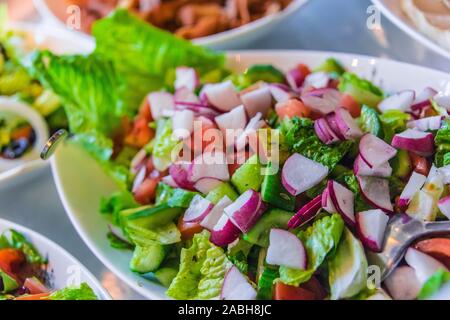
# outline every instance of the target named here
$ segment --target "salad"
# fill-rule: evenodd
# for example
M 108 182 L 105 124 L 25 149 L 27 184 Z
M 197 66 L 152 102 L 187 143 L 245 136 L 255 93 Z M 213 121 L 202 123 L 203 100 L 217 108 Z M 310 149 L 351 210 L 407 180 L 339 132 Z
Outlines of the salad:
M 370 281 L 367 253 L 382 251 L 385 229 L 391 215 L 406 213 L 410 218 L 432 221 L 450 218 L 450 199 L 446 185 L 450 182 L 449 95 L 430 88 L 389 93 L 346 69 L 339 61 L 330 58 L 317 67 L 298 64 L 286 73 L 272 65 L 255 65 L 240 73 L 232 73 L 224 66 L 224 56 L 193 45 L 147 25 L 125 11 L 118 11 L 93 25 L 97 48 L 90 56 L 57 56 L 45 51 L 36 54 L 30 69 L 43 84 L 58 94 L 64 103 L 74 137 L 71 141 L 86 149 L 118 183 L 120 191 L 103 200 L 99 208 L 111 228 L 108 237 L 113 248 L 133 251 L 129 266 L 132 271 L 167 287 L 167 296 L 176 299 L 275 299 L 281 300 L 362 299 L 429 299 L 449 297 L 449 240 L 445 238 L 428 239 L 414 244 L 408 251 L 403 262 L 385 282 Z M 126 34 L 127 42 L 115 41 Z
M 50 279 L 50 275 L 47 269 L 47 259 L 43 257 L 31 243 L 20 233 L 12 229 L 3 233 L 0 237 L 0 300 L 96 300 L 97 298 L 94 292 L 86 283 L 82 283 L 79 287 L 70 287 L 54 290 L 49 285 Z

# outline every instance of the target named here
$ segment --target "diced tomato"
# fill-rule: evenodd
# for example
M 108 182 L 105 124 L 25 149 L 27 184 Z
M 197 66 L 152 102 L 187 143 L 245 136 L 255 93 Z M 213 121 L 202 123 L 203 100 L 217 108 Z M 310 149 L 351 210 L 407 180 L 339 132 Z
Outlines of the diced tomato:
M 301 83 L 303 83 L 303 82 L 308 75 L 311 74 L 311 70 L 310 69 L 307 65 L 301 63 L 299 64 L 298 64 L 296 68 L 300 72 L 301 76 Z
M 416 249 L 429 255 L 433 257 L 441 262 L 446 265 L 446 267 L 450 269 L 450 238 L 435 238 L 423 240 L 419 242 L 415 245 Z
M 323 287 L 315 276 L 314 276 L 308 281 L 300 286 L 314 293 L 315 294 L 316 300 L 322 300 L 326 298 L 327 294 L 327 293 Z
M 148 204 L 152 202 L 155 198 L 157 185 L 161 181 L 162 177 L 160 173 L 158 171 L 154 170 L 150 175 L 151 176 L 147 177 L 137 189 L 134 193 L 134 197 L 137 202 L 141 204 Z
M 17 140 L 22 138 L 29 139 L 31 135 L 32 131 L 32 127 L 28 125 L 24 126 L 23 126 L 12 131 L 11 136 L 12 140 Z
M 275 108 L 277 114 L 281 121 L 287 117 L 288 118 L 292 118 L 296 116 L 301 117 L 309 117 L 311 113 L 311 110 L 303 104 L 300 100 L 296 99 L 291 99 L 287 101 L 282 103 L 278 103 Z
M 328 89 L 329 88 L 337 89 L 339 85 L 340 81 L 337 79 L 331 79 L 328 85 Z
M 16 298 L 13 300 L 48 300 L 50 293 L 41 293 L 40 294 L 36 294 L 24 295 Z
M 23 286 L 29 290 L 30 294 L 37 294 L 48 293 L 49 291 L 47 287 L 37 279 L 35 278 L 27 278 L 24 283 Z
M 147 97 L 143 100 L 143 101 L 139 109 L 138 118 L 143 118 L 147 120 L 147 122 L 149 122 L 153 121 L 153 118 L 151 112 L 149 101 Z
M 15 273 L 19 270 L 21 266 L 25 261 L 26 259 L 24 254 L 20 250 L 9 248 L 5 248 L 7 249 L 1 249 L 0 252 L 0 269 L 15 278 Z
M 203 228 L 198 222 L 186 222 L 183 220 L 183 216 L 181 216 L 178 221 L 178 228 L 181 234 L 182 240 L 188 240 L 192 238 L 196 234 L 202 232 Z
M 341 106 L 342 106 L 348 110 L 352 116 L 352 117 L 356 118 L 360 116 L 361 112 L 361 107 L 359 104 L 351 95 L 347 94 L 343 94 L 340 103 L 341 101 Z
M 149 122 L 148 120 L 142 117 L 138 117 L 134 122 L 132 130 L 126 135 L 125 140 L 125 144 L 133 147 L 140 148 L 144 147 L 148 143 L 153 139 L 154 135 L 154 131 L 148 126 Z
M 409 152 L 409 156 L 411 160 L 413 171 L 423 175 L 428 176 L 431 166 L 430 162 L 424 157 L 418 155 L 412 152 Z
M 280 282 L 276 282 L 275 286 L 274 295 L 274 300 L 316 300 L 316 296 L 315 293 L 300 286 L 298 287 L 287 285 Z

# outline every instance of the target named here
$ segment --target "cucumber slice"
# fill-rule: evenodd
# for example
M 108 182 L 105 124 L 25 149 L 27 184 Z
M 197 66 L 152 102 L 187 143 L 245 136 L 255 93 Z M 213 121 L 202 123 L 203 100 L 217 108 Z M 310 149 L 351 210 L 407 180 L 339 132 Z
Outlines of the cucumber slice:
M 359 125 L 363 132 L 368 133 L 370 133 L 382 139 L 384 138 L 384 134 L 378 114 L 376 110 L 364 104 L 361 110 L 361 115 L 359 119 Z
M 262 81 L 270 83 L 284 83 L 285 79 L 284 73 L 278 69 L 271 65 L 267 64 L 256 64 L 248 68 L 245 73 L 245 77 L 249 80 L 250 83 L 255 83 L 259 81 Z
M 178 272 L 178 269 L 171 267 L 163 267 L 154 272 L 154 277 L 164 286 L 168 288 L 176 276 Z
M 149 229 L 166 225 L 174 220 L 183 212 L 183 208 L 173 208 L 166 204 L 155 206 L 146 206 L 125 210 L 120 212 L 120 217 L 124 220 L 125 224 L 129 221 L 133 221 L 133 223 L 140 226 L 144 228 L 149 228 Z
M 206 197 L 206 199 L 210 201 L 215 204 L 216 204 L 225 196 L 227 196 L 230 200 L 234 201 L 238 198 L 238 194 L 236 192 L 230 184 L 226 182 L 224 182 L 218 186 L 214 189 L 210 191 Z
M 270 229 L 275 227 L 280 228 L 287 229 L 287 224 L 289 220 L 290 220 L 294 213 L 286 211 L 279 209 L 271 209 L 263 215 L 250 231 L 243 236 L 244 240 L 250 243 L 263 247 L 268 247 L 269 243 L 269 235 Z
M 248 190 L 252 189 L 258 192 L 260 190 L 264 177 L 262 173 L 263 168 L 259 161 L 257 155 L 254 155 L 248 159 L 240 168 L 236 170 L 231 179 L 232 184 L 233 184 L 240 194 L 242 194 Z
M 151 244 L 144 247 L 138 246 L 135 247 L 132 258 L 130 262 L 130 269 L 134 272 L 143 274 L 157 270 L 163 261 L 166 254 L 166 250 L 164 246 L 156 242 Z
M 261 192 L 262 200 L 279 208 L 289 211 L 293 211 L 295 207 L 296 202 L 296 198 L 287 192 L 281 182 L 281 172 L 280 170 L 275 174 L 270 175 L 272 167 L 272 162 L 267 167 L 266 174 L 263 181 L 261 188 Z
M 397 177 L 401 179 L 405 178 L 411 173 L 412 169 L 409 156 L 407 151 L 403 150 L 398 150 L 397 154 L 396 155 L 391 161 L 391 165 L 393 169 L 393 176 Z
M 0 287 L 0 293 L 6 293 L 10 292 L 19 288 L 19 285 L 17 281 L 7 274 L 7 273 L 0 270 L 0 277 L 2 281 L 3 285 L 1 289 Z

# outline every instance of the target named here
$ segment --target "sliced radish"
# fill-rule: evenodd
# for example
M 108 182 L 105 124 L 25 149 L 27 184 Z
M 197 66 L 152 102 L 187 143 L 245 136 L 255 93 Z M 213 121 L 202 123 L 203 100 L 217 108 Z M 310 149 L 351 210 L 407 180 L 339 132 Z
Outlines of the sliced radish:
M 423 175 L 420 174 L 413 171 L 411 176 L 410 177 L 408 182 L 402 192 L 400 196 L 398 202 L 398 206 L 405 211 L 409 203 L 413 197 L 423 186 L 427 178 Z
M 234 108 L 240 105 L 241 101 L 238 95 L 232 82 L 230 81 L 226 81 L 221 83 L 215 84 L 209 84 L 204 87 L 202 91 L 206 97 L 208 102 L 213 106 L 219 110 L 225 112 L 231 111 Z
M 387 162 L 397 154 L 397 150 L 385 142 L 381 139 L 377 137 L 372 134 L 365 134 L 360 141 L 359 147 L 360 155 L 370 168 L 377 167 Z
M 431 116 L 433 117 L 429 117 L 411 121 L 410 120 L 407 124 L 408 128 L 415 129 L 422 131 L 430 131 L 438 130 L 441 126 L 442 120 L 442 116 Z
M 331 213 L 332 214 L 337 212 L 337 211 L 332 201 L 329 190 L 328 186 L 327 186 L 322 194 L 322 200 L 321 204 L 323 209 L 329 213 Z
M 415 271 L 417 278 L 421 284 L 424 284 L 434 273 L 440 269 L 447 270 L 447 269 L 442 263 L 430 256 L 415 249 L 411 247 L 407 250 L 405 256 L 405 260 L 409 266 L 411 266 Z
M 416 299 L 421 289 L 422 285 L 417 278 L 416 273 L 414 269 L 408 266 L 400 266 L 395 269 L 384 282 L 386 287 L 393 299 L 398 300 L 412 300 Z
M 174 99 L 172 94 L 165 92 L 154 92 L 149 94 L 147 98 L 150 105 L 151 112 L 153 119 L 157 120 L 162 117 L 164 116 L 164 112 L 173 110 L 175 108 L 175 104 Z
M 441 175 L 444 184 L 450 184 L 450 165 L 449 165 L 442 167 L 438 169 L 440 175 Z
M 348 110 L 344 108 L 340 107 L 342 108 L 339 108 L 335 111 L 336 123 L 340 131 L 344 137 L 351 140 L 351 139 L 355 139 L 360 137 L 364 134 L 363 133 L 358 126 L 356 122 L 352 117 Z
M 269 85 L 269 89 L 273 97 L 277 103 L 280 103 L 285 102 L 293 98 L 298 98 L 298 94 L 297 94 L 291 90 L 288 86 L 284 84 L 273 83 Z
M 229 112 L 223 114 L 216 117 L 215 120 L 220 130 L 225 134 L 227 129 L 230 130 L 244 130 L 247 123 L 247 118 L 244 106 L 242 105 L 235 108 Z
M 282 183 L 283 185 L 289 193 L 295 196 L 311 188 L 316 185 L 328 175 L 328 168 L 317 162 L 311 160 L 297 153 L 295 153 L 286 160 L 282 170 Z
M 195 158 L 188 171 L 188 180 L 193 183 L 198 181 L 203 178 L 212 178 L 223 181 L 228 181 L 230 178 L 228 167 L 225 154 L 222 152 L 206 152 L 201 155 Z
M 421 91 L 416 97 L 411 107 L 411 110 L 415 111 L 416 110 L 422 110 L 422 109 L 431 105 L 431 100 L 438 92 L 432 88 L 428 87 L 427 87 Z
M 392 95 L 380 102 L 377 108 L 383 113 L 389 110 L 400 110 L 404 112 L 410 109 L 413 104 L 415 100 L 415 92 L 411 90 L 405 90 Z
M 303 84 L 305 78 L 301 71 L 297 68 L 293 68 L 295 69 L 291 69 L 286 75 L 286 81 L 289 85 L 294 91 L 299 91 L 299 90 Z
M 246 147 L 249 142 L 248 139 L 251 135 L 256 133 L 259 129 L 263 128 L 266 124 L 264 120 L 262 120 L 262 115 L 261 113 L 257 113 L 248 123 L 242 134 L 237 138 L 236 143 L 236 149 L 237 151 L 241 151 Z
M 132 158 L 130 165 L 130 172 L 133 174 L 137 174 L 137 173 L 139 170 L 145 163 L 147 159 L 147 152 L 144 147 Z
M 336 116 L 335 112 L 331 112 L 325 116 L 325 118 L 329 126 L 335 135 L 341 140 L 346 140 L 345 136 L 341 133 L 338 125 L 336 120 Z
M 306 106 L 315 111 L 324 115 L 334 111 L 340 106 L 341 97 L 341 93 L 335 89 L 325 88 L 321 88 L 323 89 L 319 89 L 303 93 L 302 92 L 301 99 Z
M 356 216 L 356 221 L 357 231 L 362 242 L 366 247 L 375 252 L 381 252 L 382 250 L 386 226 L 390 218 L 381 210 L 377 209 L 360 212 Z
M 175 91 L 174 96 L 175 104 L 191 103 L 196 104 L 201 104 L 199 99 L 195 93 L 186 87 L 181 87 Z
M 182 111 L 176 111 L 172 119 L 172 128 L 174 137 L 179 140 L 183 140 L 191 136 L 194 129 L 194 112 L 190 110 L 184 110 Z
M 221 291 L 221 296 L 219 297 L 223 300 L 256 300 L 257 292 L 249 282 L 245 276 L 241 273 L 237 267 L 233 266 L 228 270 L 225 276 Z
M 320 118 L 315 121 L 314 124 L 315 131 L 317 135 L 322 142 L 326 144 L 331 144 L 340 140 L 330 127 L 325 119 L 326 118 Z
M 251 189 L 249 189 L 240 196 L 230 205 L 225 208 L 224 211 L 231 220 L 243 233 L 247 233 L 253 226 L 257 221 L 263 212 L 266 206 L 262 201 L 259 193 Z
M 318 213 L 319 212 L 322 205 L 322 195 L 320 195 L 315 198 L 302 207 L 288 222 L 288 227 L 292 229 L 300 226 L 306 223 L 315 217 Z
M 397 148 L 416 153 L 423 156 L 429 156 L 433 154 L 434 150 L 434 137 L 432 133 L 423 132 L 413 129 L 408 129 L 403 132 L 395 135 L 394 136 L 392 142 L 392 146 Z
M 210 120 L 214 119 L 214 118 L 220 114 L 219 112 L 205 105 L 200 103 L 181 101 L 175 101 L 175 110 L 183 111 L 184 110 L 189 110 L 193 112 L 196 117 L 200 117 L 200 116 L 208 118 Z M 172 112 L 173 114 L 173 110 L 169 110 Z
M 282 229 L 273 228 L 270 232 L 269 239 L 269 246 L 267 250 L 266 262 L 271 265 L 285 266 L 291 268 L 301 270 L 305 270 L 307 266 L 307 256 L 305 248 L 299 238 L 290 232 Z
M 331 80 L 329 74 L 325 72 L 315 72 L 310 74 L 305 78 L 304 84 L 306 88 L 308 86 L 315 88 L 316 89 L 327 88 L 330 81 Z
M 447 109 L 445 110 L 450 110 L 450 93 L 446 92 L 447 93 L 441 92 L 439 93 L 433 97 L 434 102 L 438 104 L 441 107 Z
M 143 166 L 138 172 L 135 177 L 134 182 L 133 180 L 132 192 L 135 193 L 138 189 L 146 177 L 147 171 L 146 166 Z
M 199 180 L 194 184 L 194 188 L 198 191 L 204 194 L 206 194 L 210 192 L 210 191 L 214 189 L 218 186 L 223 183 L 223 181 L 213 178 L 203 178 Z
M 443 284 L 441 288 L 435 293 L 430 297 L 429 296 L 428 300 L 450 300 L 450 282 L 445 282 L 447 283 Z
M 389 162 L 384 163 L 376 167 L 372 167 L 372 168 L 368 165 L 360 155 L 358 155 L 355 160 L 354 163 L 354 173 L 355 175 L 366 176 L 371 176 L 385 178 L 390 177 L 392 173 L 392 168 L 389 163 Z
M 344 221 L 351 226 L 355 226 L 354 201 L 354 193 L 340 184 L 334 181 L 330 180 L 327 186 L 328 191 L 334 206 L 339 214 L 343 217 Z
M 31 294 L 37 294 L 46 293 L 50 291 L 44 284 L 35 277 L 31 277 L 33 278 L 26 278 L 23 285 L 24 288 L 28 289 L 30 295 Z
M 446 196 L 438 201 L 438 207 L 442 214 L 444 214 L 449 220 L 450 218 L 450 196 Z
M 201 221 L 200 225 L 205 228 L 211 231 L 212 231 L 224 213 L 224 209 L 228 206 L 232 204 L 232 201 L 226 196 L 224 196 L 213 208 L 205 218 Z
M 179 89 L 184 87 L 188 89 L 192 92 L 200 85 L 200 80 L 198 75 L 195 69 L 187 67 L 177 67 L 176 70 L 176 79 L 174 85 L 175 89 Z
M 166 175 L 168 176 L 163 177 L 161 181 L 171 187 L 175 188 L 179 188 L 179 186 L 172 177 L 171 175 Z
M 169 173 L 170 175 L 173 179 L 176 184 L 177 185 L 181 188 L 193 191 L 194 189 L 195 191 L 194 186 L 192 182 L 188 179 L 189 177 L 189 169 L 191 166 L 191 164 L 186 162 L 179 162 L 172 164 L 169 168 Z
M 392 204 L 390 200 L 390 195 L 389 184 L 388 180 L 380 178 L 372 177 L 357 176 L 357 178 L 361 192 L 363 196 L 371 205 L 384 211 L 389 213 L 393 213 L 393 208 Z
M 195 195 L 192 200 L 189 206 L 185 212 L 183 218 L 184 222 L 198 222 L 203 220 L 210 212 L 213 209 L 214 205 L 208 200 L 199 195 Z
M 254 117 L 258 112 L 262 113 L 263 117 L 265 116 L 272 105 L 272 96 L 268 87 L 264 85 L 263 87 L 241 94 L 240 97 L 249 118 Z
M 229 218 L 226 214 L 223 214 L 218 221 L 211 231 L 210 241 L 214 244 L 221 247 L 225 246 L 233 242 L 238 239 L 241 232 L 234 224 Z

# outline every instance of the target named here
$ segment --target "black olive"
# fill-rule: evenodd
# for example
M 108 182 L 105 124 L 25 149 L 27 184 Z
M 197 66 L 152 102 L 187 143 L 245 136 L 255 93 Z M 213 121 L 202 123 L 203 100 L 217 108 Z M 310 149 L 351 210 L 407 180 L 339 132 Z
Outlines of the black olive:
M 30 146 L 30 142 L 25 138 L 20 138 L 20 139 L 10 142 L 10 144 L 3 149 L 2 156 L 7 159 L 16 159 L 21 157 L 27 151 Z

